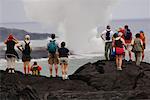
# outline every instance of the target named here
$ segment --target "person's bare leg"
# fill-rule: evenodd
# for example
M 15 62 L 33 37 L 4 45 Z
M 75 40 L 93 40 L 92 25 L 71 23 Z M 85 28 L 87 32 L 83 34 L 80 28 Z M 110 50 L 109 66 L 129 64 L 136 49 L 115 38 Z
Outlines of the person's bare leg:
M 50 77 L 52 77 L 52 65 L 50 63 Z
M 24 64 L 24 74 L 26 74 L 26 62 L 22 63 Z
M 66 64 L 64 65 L 65 75 L 66 80 L 68 78 L 67 74 L 68 76 L 68 64 Z
M 145 57 L 144 53 L 144 49 L 142 52 L 142 62 L 144 59 L 144 55 Z
M 65 75 L 64 64 L 61 64 L 62 72 L 62 79 L 64 80 L 65 79 Z
M 132 60 L 132 55 L 130 50 L 129 52 L 129 58 L 131 62 Z
M 28 68 L 28 74 L 30 74 L 30 62 L 27 62 Z
M 116 65 L 118 69 L 118 55 L 116 55 Z
M 55 68 L 56 78 L 58 75 L 58 66 L 59 65 L 55 64 Z
M 119 55 L 119 68 L 123 67 L 122 66 L 122 55 Z

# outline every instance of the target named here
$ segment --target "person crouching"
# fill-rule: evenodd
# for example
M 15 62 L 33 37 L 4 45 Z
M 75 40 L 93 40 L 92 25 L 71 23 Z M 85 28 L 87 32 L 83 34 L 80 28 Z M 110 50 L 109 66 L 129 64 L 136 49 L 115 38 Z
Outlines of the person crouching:
M 36 75 L 39 76 L 40 74 L 41 69 L 42 70 L 41 66 L 38 65 L 37 62 L 33 62 L 35 63 L 31 66 L 32 75 Z

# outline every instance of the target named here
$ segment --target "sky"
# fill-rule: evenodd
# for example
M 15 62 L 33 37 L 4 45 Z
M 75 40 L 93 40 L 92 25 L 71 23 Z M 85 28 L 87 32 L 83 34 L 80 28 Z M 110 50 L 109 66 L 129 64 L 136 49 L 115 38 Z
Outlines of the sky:
M 113 8 L 112 15 L 112 19 L 145 19 L 150 18 L 150 0 L 119 0 L 118 4 Z M 32 21 L 30 20 L 29 19 L 26 15 L 24 9 L 22 0 L 0 0 L 0 23 L 11 23 L 15 22 L 15 23 L 19 22 L 17 23 L 24 22 L 28 22 Z

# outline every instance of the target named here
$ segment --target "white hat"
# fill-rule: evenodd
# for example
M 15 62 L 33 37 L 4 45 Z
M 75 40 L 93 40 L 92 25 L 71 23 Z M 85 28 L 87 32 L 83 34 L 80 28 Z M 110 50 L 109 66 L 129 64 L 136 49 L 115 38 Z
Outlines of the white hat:
M 28 39 L 30 39 L 30 37 L 31 36 L 27 35 L 25 36 L 25 40 Z

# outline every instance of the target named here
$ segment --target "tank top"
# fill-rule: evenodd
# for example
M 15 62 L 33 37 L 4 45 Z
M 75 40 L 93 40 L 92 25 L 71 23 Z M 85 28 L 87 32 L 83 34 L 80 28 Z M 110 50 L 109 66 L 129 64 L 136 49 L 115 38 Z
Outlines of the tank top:
M 134 47 L 135 51 L 142 51 L 143 49 L 142 48 L 141 39 L 137 38 L 134 40 Z
M 118 47 L 123 48 L 123 45 L 121 39 L 117 39 L 119 40 L 115 40 L 115 46 Z

